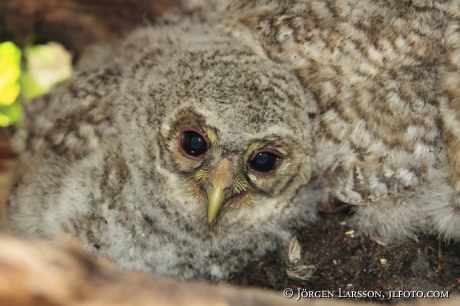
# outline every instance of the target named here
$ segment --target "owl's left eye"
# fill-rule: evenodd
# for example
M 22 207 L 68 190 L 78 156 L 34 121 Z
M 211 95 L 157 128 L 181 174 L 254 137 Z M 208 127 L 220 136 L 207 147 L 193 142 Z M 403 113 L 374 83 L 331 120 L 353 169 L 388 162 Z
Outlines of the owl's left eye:
M 248 162 L 248 168 L 254 172 L 260 174 L 266 174 L 270 173 L 276 169 L 280 165 L 282 158 L 278 155 L 273 152 L 269 151 L 259 151 L 254 153 Z
M 179 136 L 179 143 L 180 147 L 184 154 L 190 157 L 195 158 L 201 158 L 205 154 L 208 149 L 209 143 L 206 137 L 200 132 L 196 130 L 184 130 Z

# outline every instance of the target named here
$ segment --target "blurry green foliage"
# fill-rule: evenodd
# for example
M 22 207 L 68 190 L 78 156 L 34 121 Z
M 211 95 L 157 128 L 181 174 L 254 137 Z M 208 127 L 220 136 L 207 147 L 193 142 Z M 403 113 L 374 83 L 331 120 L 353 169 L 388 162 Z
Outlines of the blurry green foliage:
M 18 103 L 14 103 L 16 102 L 20 92 L 19 80 L 21 73 L 20 67 L 21 63 L 21 53 L 20 49 L 10 42 L 6 42 L 1 44 L 0 45 L 0 126 L 7 126 L 18 121 L 20 114 L 20 107 L 18 107 Z
M 35 45 L 26 47 L 23 52 L 11 42 L 5 42 L 0 44 L 0 128 L 17 123 L 21 115 L 22 105 L 32 99 L 48 92 L 54 84 L 69 77 L 71 73 L 71 56 L 63 47 L 55 43 L 49 43 L 46 45 Z

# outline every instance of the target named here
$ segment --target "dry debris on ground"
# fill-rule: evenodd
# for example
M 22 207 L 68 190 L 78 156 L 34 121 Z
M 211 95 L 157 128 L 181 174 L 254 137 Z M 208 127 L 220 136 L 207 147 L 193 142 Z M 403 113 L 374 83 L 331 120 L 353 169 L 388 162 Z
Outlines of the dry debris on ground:
M 406 241 L 385 246 L 379 244 L 366 237 L 356 236 L 352 228 L 347 225 L 346 221 L 350 212 L 346 210 L 336 213 L 319 213 L 318 221 L 310 227 L 299 230 L 297 236 L 301 249 L 302 264 L 316 267 L 310 278 L 298 279 L 290 279 L 286 269 L 289 271 L 288 246 L 281 247 L 279 251 L 275 251 L 250 263 L 241 273 L 231 275 L 229 282 L 236 285 L 262 287 L 281 291 L 289 287 L 297 293 L 299 288 L 311 291 L 332 291 L 336 297 L 341 289 L 341 295 L 351 295 L 351 291 L 378 291 L 385 295 L 386 299 L 372 298 L 361 298 L 356 300 L 389 303 L 403 302 L 403 298 L 387 299 L 389 291 L 421 291 L 426 292 L 436 290 L 448 292 L 450 297 L 460 290 L 460 254 L 458 244 L 443 242 L 432 236 L 418 235 L 418 241 Z

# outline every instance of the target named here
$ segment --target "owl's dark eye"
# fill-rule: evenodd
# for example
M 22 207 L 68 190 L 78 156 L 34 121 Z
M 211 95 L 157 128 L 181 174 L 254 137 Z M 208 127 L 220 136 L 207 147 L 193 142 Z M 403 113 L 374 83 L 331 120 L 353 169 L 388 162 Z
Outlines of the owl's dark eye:
M 267 174 L 271 172 L 277 168 L 281 162 L 281 158 L 276 154 L 272 152 L 268 151 L 260 151 L 255 153 L 249 161 L 248 164 L 249 169 L 256 173 L 261 174 Z
M 180 147 L 184 154 L 190 157 L 195 158 L 200 158 L 205 154 L 208 149 L 209 144 L 205 136 L 199 132 L 194 130 L 186 130 L 181 133 L 179 141 Z

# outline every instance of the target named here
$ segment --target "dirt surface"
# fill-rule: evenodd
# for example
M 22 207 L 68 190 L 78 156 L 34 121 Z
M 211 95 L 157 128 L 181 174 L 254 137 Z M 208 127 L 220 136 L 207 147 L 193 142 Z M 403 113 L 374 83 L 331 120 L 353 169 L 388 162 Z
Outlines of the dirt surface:
M 314 265 L 316 269 L 310 278 L 303 280 L 294 280 L 289 278 L 286 272 L 288 265 L 286 246 L 250 263 L 241 273 L 231 275 L 229 282 L 236 285 L 260 287 L 282 291 L 286 288 L 293 288 L 294 295 L 292 299 L 298 299 L 298 290 L 319 291 L 325 290 L 333 293 L 336 298 L 339 294 L 339 287 L 342 295 L 361 302 L 368 301 L 384 303 L 396 303 L 415 299 L 402 297 L 389 299 L 388 291 L 421 291 L 426 292 L 436 290 L 448 292 L 449 296 L 458 295 L 460 287 L 460 254 L 458 244 L 443 242 L 432 236 L 419 235 L 419 241 L 409 241 L 383 246 L 366 237 L 356 236 L 350 227 L 346 223 L 350 212 L 346 210 L 338 213 L 320 213 L 317 222 L 310 227 L 299 230 L 297 234 L 298 240 L 302 248 L 302 259 L 308 265 Z M 381 297 L 355 299 L 351 297 L 354 291 L 374 291 L 381 292 Z

